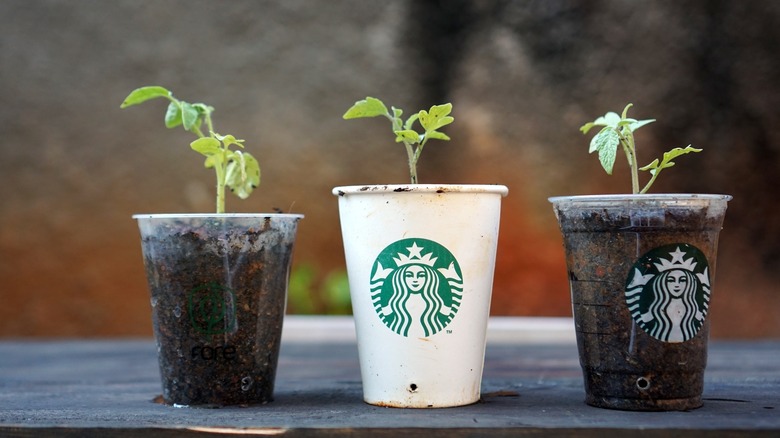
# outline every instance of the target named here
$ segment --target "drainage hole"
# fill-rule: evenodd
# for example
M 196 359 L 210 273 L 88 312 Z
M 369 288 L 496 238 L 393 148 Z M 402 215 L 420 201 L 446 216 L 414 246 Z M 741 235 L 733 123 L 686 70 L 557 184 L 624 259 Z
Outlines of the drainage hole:
M 410 392 L 415 392 L 417 390 L 418 386 L 415 384 L 413 383 L 409 385 Z
M 647 378 L 643 377 L 641 377 L 636 380 L 636 385 L 638 389 L 643 391 L 648 389 L 650 386 L 650 382 Z

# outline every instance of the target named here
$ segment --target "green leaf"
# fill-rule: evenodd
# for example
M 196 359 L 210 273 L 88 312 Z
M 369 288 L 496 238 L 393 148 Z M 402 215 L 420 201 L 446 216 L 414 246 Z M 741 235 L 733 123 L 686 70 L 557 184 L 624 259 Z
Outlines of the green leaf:
M 243 144 L 245 140 L 241 139 L 237 139 L 232 135 L 229 134 L 224 136 L 214 133 L 215 137 L 222 142 L 225 148 L 229 148 L 230 146 L 235 145 L 239 147 L 244 148 Z
M 632 132 L 648 124 L 652 123 L 656 121 L 655 119 L 645 119 L 647 120 L 635 121 L 629 125 L 629 128 Z
M 193 105 L 183 101 L 181 101 L 182 122 L 184 127 L 187 131 L 192 131 L 193 127 L 197 127 L 199 124 L 199 112 Z
M 420 114 L 419 112 L 411 115 L 410 116 L 403 125 L 405 130 L 411 130 L 415 121 L 419 119 Z
M 588 122 L 580 127 L 579 129 L 583 134 L 587 134 L 589 131 L 591 129 L 596 126 L 599 126 L 594 122 Z
M 672 167 L 676 164 L 672 160 L 681 155 L 682 155 L 694 152 L 700 152 L 703 150 L 701 149 L 694 148 L 689 145 L 685 148 L 675 148 L 669 151 L 665 152 L 659 164 L 658 158 L 649 164 L 639 169 L 645 171 L 650 171 L 652 176 L 650 180 L 640 192 L 641 193 L 646 193 L 653 184 L 663 169 Z
M 407 130 L 394 131 L 396 135 L 396 142 L 402 142 L 406 143 L 413 144 L 419 143 L 420 139 L 420 135 L 416 131 L 407 129 Z
M 594 136 L 591 140 L 589 148 L 589 153 L 592 153 L 601 149 L 606 144 L 614 142 L 615 137 L 619 143 L 619 135 L 613 128 L 607 127 L 603 127 L 598 134 Z
M 603 167 L 607 174 L 611 175 L 614 165 L 620 140 L 620 137 L 617 131 L 611 127 L 605 127 L 592 139 L 589 152 L 599 151 L 599 159 Z
M 595 121 L 591 122 L 585 124 L 579 128 L 583 134 L 587 134 L 589 130 L 596 126 L 609 127 L 613 128 L 617 128 L 621 120 L 620 116 L 613 112 L 609 112 L 603 116 L 598 117 Z
M 452 104 L 449 103 L 441 105 L 435 105 L 431 107 L 429 111 L 422 110 L 418 113 L 420 123 L 426 132 L 434 131 L 453 122 L 454 118 L 449 115 L 452 109 Z
M 198 113 L 203 115 L 210 114 L 214 111 L 214 108 L 205 104 L 201 103 L 194 103 L 196 104 L 191 104 L 191 105 Z
M 259 164 L 255 158 L 249 154 L 238 151 L 234 151 L 231 155 L 231 160 L 228 164 L 227 169 L 225 183 L 239 198 L 246 199 L 251 193 L 260 183 L 260 171 Z
M 171 101 L 167 109 L 165 116 L 165 123 L 166 127 L 171 128 L 178 126 L 182 123 L 182 115 L 180 106 L 177 102 Z
M 632 103 L 628 103 L 624 108 L 621 118 L 626 120 L 628 111 L 633 105 Z
M 371 97 L 366 97 L 366 99 L 358 101 L 343 115 L 343 119 L 350 119 L 368 117 L 374 117 L 382 115 L 390 117 L 387 109 L 383 102 L 378 99 Z
M 221 164 L 224 160 L 223 161 L 223 156 L 220 154 L 214 154 L 216 155 L 212 155 L 208 156 L 204 162 L 204 167 L 207 168 L 213 168 L 216 166 L 221 166 Z
M 246 165 L 246 169 L 247 179 L 250 184 L 255 188 L 259 186 L 261 179 L 261 172 L 260 168 L 259 163 L 252 155 L 248 153 L 244 153 Z
M 217 154 L 221 154 L 223 150 L 220 145 L 220 143 L 217 139 L 210 137 L 203 137 L 191 142 L 191 148 L 196 151 L 207 157 Z
M 608 112 L 603 116 L 596 120 L 600 122 L 605 125 L 613 128 L 617 128 L 621 120 L 621 118 L 617 113 L 613 112 Z
M 449 141 L 450 137 L 445 134 L 438 131 L 432 131 L 427 133 L 426 132 L 425 136 L 431 139 L 435 139 Z
M 146 86 L 133 90 L 124 100 L 120 107 L 120 108 L 124 108 L 142 103 L 149 100 L 161 97 L 171 98 L 171 92 L 164 88 L 159 86 Z
M 639 170 L 647 171 L 651 171 L 651 173 L 656 174 L 660 170 L 674 166 L 675 164 L 672 160 L 682 155 L 689 154 L 687 153 L 701 152 L 702 149 L 693 148 L 690 144 L 684 149 L 678 147 L 664 153 L 661 162 L 657 159 L 645 166 L 640 168 Z
M 651 174 L 654 175 L 657 173 L 659 161 L 657 158 L 647 165 L 643 167 L 639 168 L 639 170 L 646 171 L 650 171 Z M 674 165 L 674 163 L 671 164 Z
M 235 192 L 235 186 L 241 187 L 243 181 L 247 180 L 244 154 L 239 151 L 231 152 L 228 157 L 229 161 L 226 169 L 225 184 Z

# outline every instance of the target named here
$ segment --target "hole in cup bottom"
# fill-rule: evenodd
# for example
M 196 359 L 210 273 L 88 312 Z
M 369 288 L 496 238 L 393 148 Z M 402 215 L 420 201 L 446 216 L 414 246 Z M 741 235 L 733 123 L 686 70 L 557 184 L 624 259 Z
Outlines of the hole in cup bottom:
M 643 391 L 647 390 L 650 386 L 650 380 L 644 377 L 639 377 L 636 381 L 636 385 L 639 390 Z
M 413 383 L 409 385 L 409 391 L 412 392 L 416 392 L 416 391 L 418 388 L 418 386 L 414 383 Z

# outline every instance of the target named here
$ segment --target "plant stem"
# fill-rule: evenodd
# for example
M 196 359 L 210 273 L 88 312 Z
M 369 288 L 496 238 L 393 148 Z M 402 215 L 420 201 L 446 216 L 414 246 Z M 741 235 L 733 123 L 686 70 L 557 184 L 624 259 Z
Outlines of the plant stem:
M 189 128 L 185 126 L 185 130 L 189 131 L 195 134 L 199 139 L 207 137 L 200 128 L 200 118 L 205 121 L 208 134 L 208 136 L 219 141 L 222 146 L 222 157 L 214 164 L 217 182 L 216 187 L 217 192 L 216 201 L 216 213 L 221 214 L 225 212 L 225 190 L 226 188 L 227 158 L 229 150 L 229 145 L 224 144 L 215 134 L 211 114 L 213 108 L 203 104 L 198 104 L 198 120 Z M 169 91 L 165 96 L 170 102 L 178 106 L 181 113 L 183 113 L 184 109 L 183 105 L 188 104 L 175 98 Z M 181 119 L 178 124 L 182 124 Z
M 654 171 L 650 173 L 652 173 L 652 177 L 644 187 L 639 193 L 641 194 L 645 194 L 647 192 L 654 182 L 658 174 L 657 170 Z
M 418 182 L 416 167 L 416 164 L 419 158 L 419 153 L 415 153 L 413 145 L 405 141 L 403 143 L 406 149 L 408 160 L 411 184 L 417 184 Z M 395 117 L 388 112 L 384 116 L 388 118 L 391 122 L 393 132 L 403 129 L 403 120 L 399 117 Z
M 621 134 L 621 141 L 628 158 L 632 181 L 632 194 L 640 194 L 638 175 L 638 164 L 633 136 L 630 130 L 624 128 Z
M 202 132 L 197 126 L 193 126 L 192 129 L 196 136 L 200 138 L 204 138 L 205 136 Z
M 416 167 L 417 160 L 419 156 L 414 152 L 412 146 L 404 141 L 405 146 L 406 146 L 409 163 L 409 168 L 411 180 L 411 184 L 417 184 L 418 182 Z
M 422 150 L 427 140 L 427 136 L 425 136 L 418 146 L 414 152 L 413 156 L 410 156 L 410 171 L 412 179 L 412 184 L 417 184 L 418 182 L 416 167 L 417 162 L 418 162 L 421 155 Z M 408 149 L 411 151 L 411 148 Z
M 226 172 L 227 162 L 226 158 L 227 146 L 223 145 L 223 158 L 215 165 L 216 175 L 216 213 L 221 214 L 225 213 L 225 202 Z M 204 118 L 210 137 L 215 138 L 212 120 L 210 116 L 210 111 L 205 113 Z M 205 137 L 198 128 L 197 134 L 202 137 Z
M 216 211 L 217 214 L 221 214 L 225 212 L 225 179 L 224 175 L 225 171 L 222 166 L 217 166 L 217 188 Z

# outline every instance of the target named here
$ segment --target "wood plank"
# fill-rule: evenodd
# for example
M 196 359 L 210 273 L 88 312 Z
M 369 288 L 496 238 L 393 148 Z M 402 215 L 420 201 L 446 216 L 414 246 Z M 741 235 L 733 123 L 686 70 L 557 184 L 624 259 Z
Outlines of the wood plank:
M 160 390 L 154 341 L 144 340 L 0 341 L 0 436 L 203 436 L 223 434 L 306 436 L 382 436 L 386 435 L 435 436 L 594 436 L 614 432 L 624 435 L 667 436 L 680 433 L 689 436 L 780 436 L 780 416 L 777 411 L 780 397 L 780 341 L 712 342 L 705 384 L 705 407 L 689 412 L 628 412 L 599 409 L 586 406 L 575 344 L 564 338 L 542 344 L 525 338 L 526 326 L 518 328 L 518 341 L 512 343 L 511 330 L 502 327 L 501 342 L 488 343 L 481 402 L 465 407 L 428 410 L 380 408 L 363 403 L 355 340 L 337 336 L 315 341 L 285 336 L 277 379 L 275 401 L 266 405 L 243 408 L 202 409 L 174 408 L 152 402 Z M 303 328 L 336 333 L 349 323 L 341 319 Z

